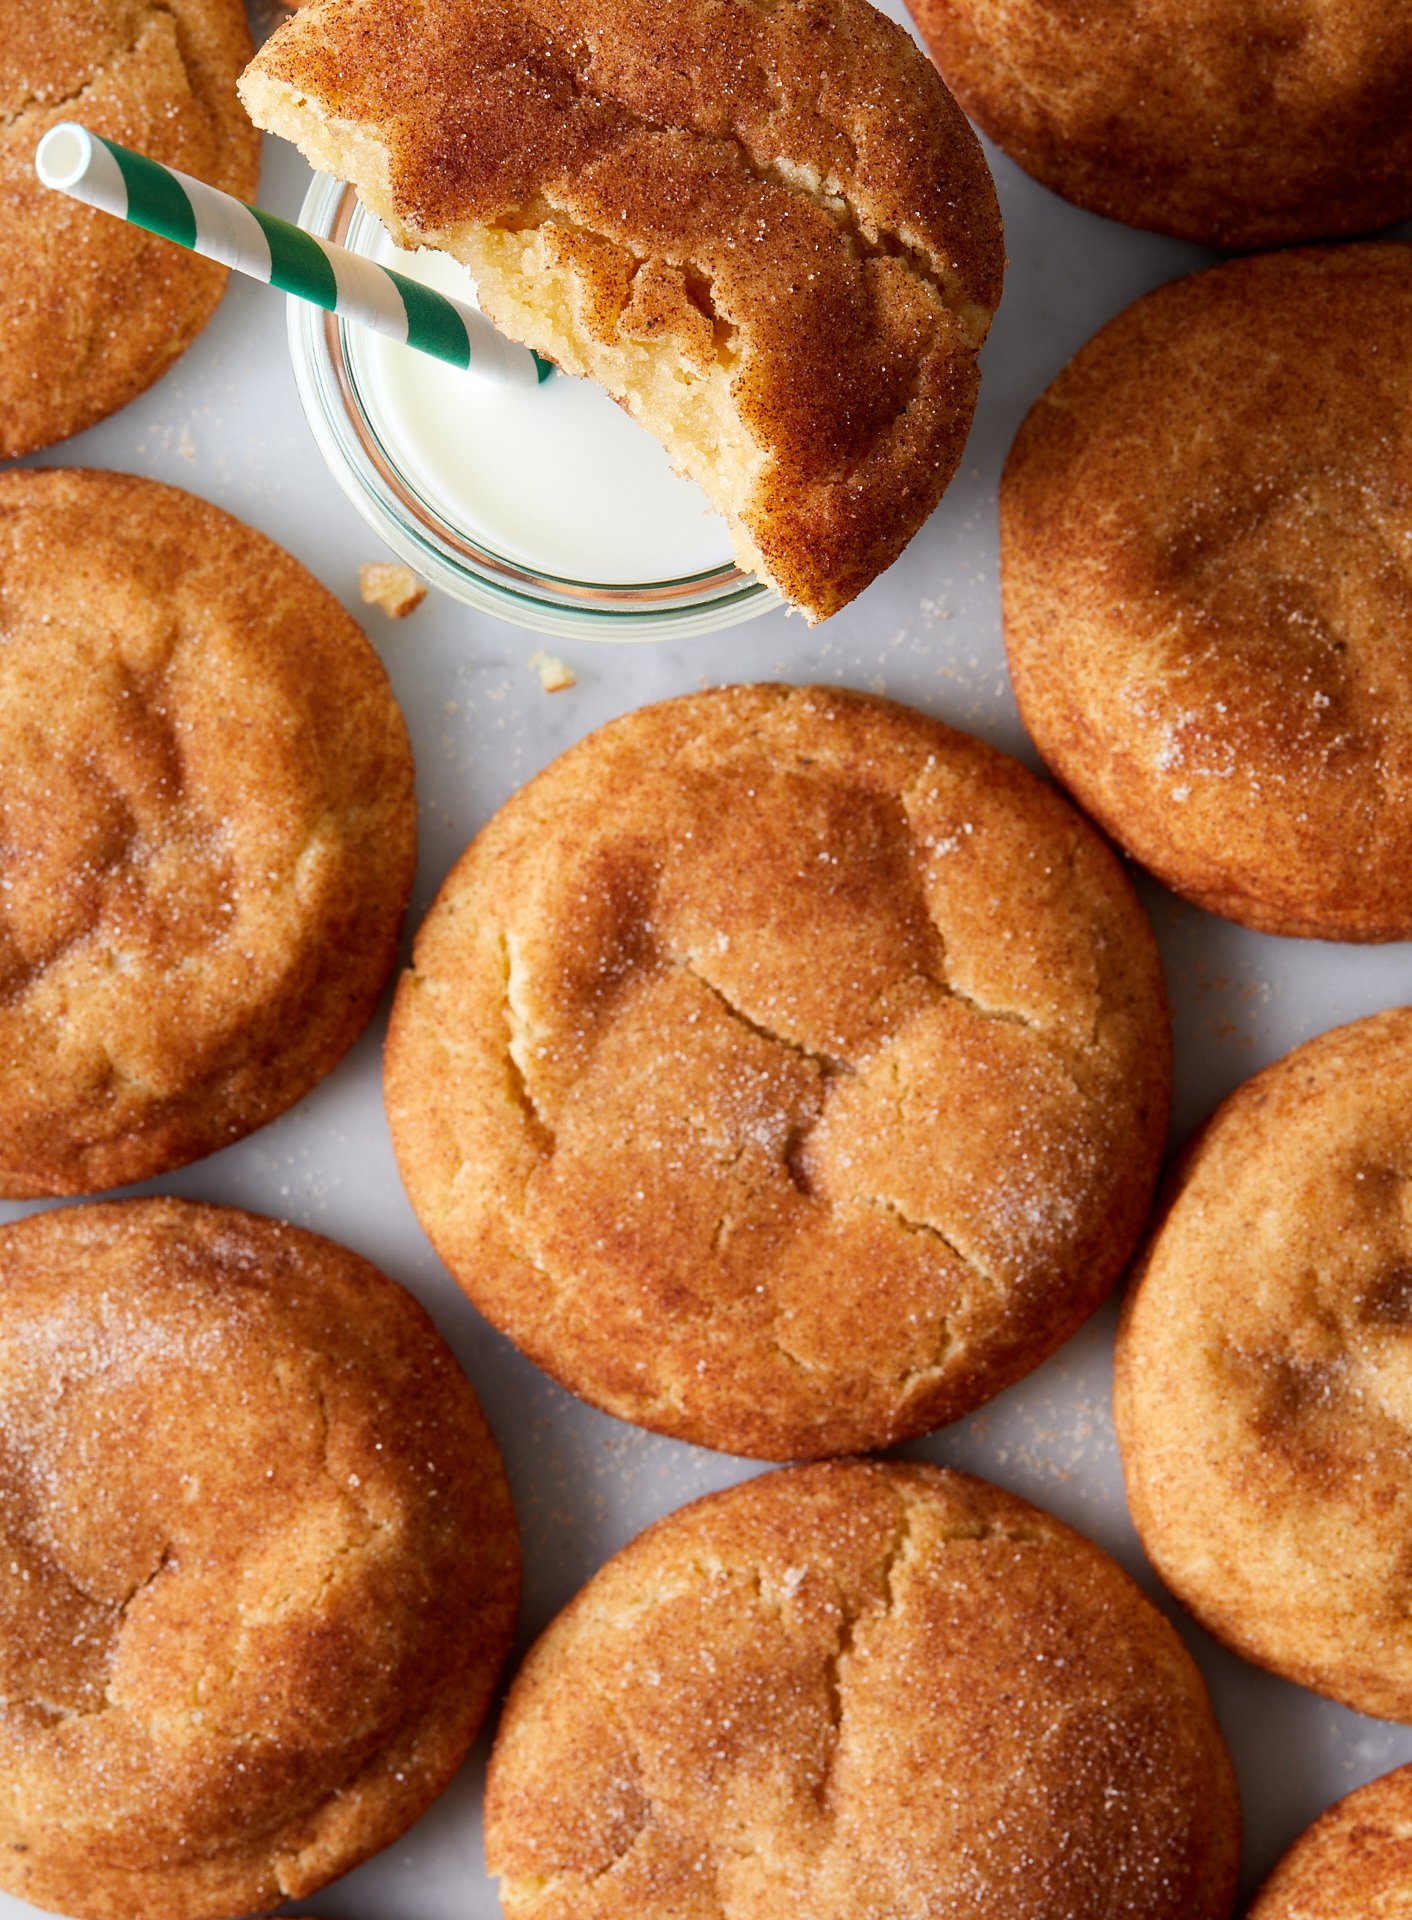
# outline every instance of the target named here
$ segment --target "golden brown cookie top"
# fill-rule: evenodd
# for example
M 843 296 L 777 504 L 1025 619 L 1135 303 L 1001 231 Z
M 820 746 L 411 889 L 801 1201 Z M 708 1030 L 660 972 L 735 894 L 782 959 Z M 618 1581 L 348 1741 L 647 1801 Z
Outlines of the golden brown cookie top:
M 1152 935 L 1114 859 L 1083 820 L 1011 760 L 915 711 L 829 688 L 737 687 L 666 702 L 618 720 L 560 758 L 500 811 L 450 875 L 422 930 L 396 1001 L 385 1072 L 398 1163 L 423 1224 L 473 1300 L 544 1368 L 609 1411 L 700 1443 L 779 1459 L 870 1447 L 957 1417 L 1037 1363 L 1097 1305 L 1130 1251 L 1148 1202 L 1167 1111 L 1169 1038 Z
M 1042 183 L 1083 206 L 1136 226 L 1227 248 L 1254 248 L 1370 232 L 1412 215 L 1412 22 L 1405 9 L 1341 0 L 1117 0 L 909 0 L 913 15 L 949 86 L 970 115 L 1010 156 Z
M 0 1875 L 22 1897 L 76 1915 L 211 1920 L 307 1893 L 397 1836 L 443 1786 L 471 1741 L 510 1637 L 518 1579 L 515 1527 L 497 1451 L 467 1383 L 421 1308 L 364 1261 L 321 1237 L 231 1210 L 152 1199 L 43 1213 L 0 1231 L 0 1696 L 0 1759 L 7 1784 Z
M 533 1648 L 510 1694 L 492 1758 L 486 1805 L 487 1860 L 510 1920 L 653 1920 L 666 1912 L 731 1920 L 790 1911 L 846 1920 L 913 1911 L 946 1920 L 1003 1912 L 1007 1920 L 1225 1920 L 1233 1890 L 1240 1835 L 1234 1776 L 1197 1672 L 1171 1628 L 1106 1555 L 1029 1504 L 968 1477 L 921 1465 L 843 1463 L 767 1474 L 659 1520 L 604 1567 Z
M 364 1025 L 392 966 L 416 851 L 411 759 L 404 725 L 380 663 L 355 623 L 308 573 L 273 543 L 202 501 L 150 481 L 111 474 L 47 469 L 0 475 L 0 1081 L 0 1191 L 12 1196 L 89 1191 L 149 1176 L 224 1145 L 284 1110 L 332 1067 Z
M 224 268 L 40 186 L 32 170 L 35 146 L 52 124 L 76 117 L 92 130 L 244 198 L 254 198 L 260 146 L 234 95 L 235 78 L 252 51 L 243 7 L 235 0 L 103 0 L 0 0 L 0 452 L 0 458 L 17 456 L 79 431 L 127 402 L 158 378 L 204 326 L 226 285 Z
M 1133 1518 L 1160 1573 L 1208 1628 L 1248 1658 L 1370 1714 L 1412 1721 L 1412 1658 L 1403 1624 L 1412 1514 L 1407 1472 L 1412 1423 L 1412 1012 L 1404 1007 L 1323 1034 L 1255 1077 L 1227 1100 L 1191 1148 L 1128 1302 L 1118 1348 L 1116 1415 Z
M 1002 567 L 1007 647 L 1021 712 L 1042 753 L 1084 806 L 1143 863 L 1196 903 L 1263 930 L 1346 939 L 1392 939 L 1412 935 L 1412 423 L 1412 246 L 1386 244 L 1282 253 L 1228 264 L 1157 289 L 1108 323 L 1047 389 L 1021 428 L 1001 483 Z
M 995 197 L 978 143 L 929 64 L 901 29 L 859 0 L 695 0 L 666 9 L 649 0 L 593 0 L 567 8 L 540 0 L 325 0 L 284 25 L 242 79 L 242 95 L 259 123 L 295 139 L 314 162 L 351 180 L 403 243 L 438 245 L 468 261 L 491 316 L 577 373 L 592 372 L 656 431 L 726 512 L 721 479 L 692 465 L 699 431 L 677 414 L 719 410 L 708 467 L 731 467 L 747 541 L 774 584 L 816 618 L 836 609 L 892 559 L 930 511 L 958 460 L 974 398 L 974 359 L 999 296 L 1002 258 Z M 667 345 L 679 365 L 661 387 L 642 350 Z M 559 271 L 570 316 L 548 312 Z
M 1300 1836 L 1261 1887 L 1247 1920 L 1407 1920 L 1412 1914 L 1412 1768 L 1403 1767 L 1363 1785 L 1331 1807 Z

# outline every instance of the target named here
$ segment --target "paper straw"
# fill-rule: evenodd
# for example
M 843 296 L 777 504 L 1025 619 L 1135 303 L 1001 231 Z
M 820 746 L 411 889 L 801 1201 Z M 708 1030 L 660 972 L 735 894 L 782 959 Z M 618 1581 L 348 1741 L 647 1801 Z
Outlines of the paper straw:
M 69 121 L 49 129 L 35 149 L 35 170 L 43 184 L 327 310 L 345 320 L 371 328 L 454 365 L 510 385 L 535 386 L 553 373 L 553 364 L 501 335 L 483 315 L 417 282 Z

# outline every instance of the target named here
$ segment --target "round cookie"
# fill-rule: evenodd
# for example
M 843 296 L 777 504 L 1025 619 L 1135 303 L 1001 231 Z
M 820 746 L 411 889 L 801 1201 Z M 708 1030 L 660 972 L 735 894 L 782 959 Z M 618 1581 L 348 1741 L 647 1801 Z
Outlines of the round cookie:
M 226 284 L 225 268 L 41 186 L 34 174 L 33 153 L 43 133 L 62 120 L 78 118 L 91 130 L 248 200 L 258 184 L 259 140 L 235 97 L 235 79 L 252 51 L 243 5 L 229 0 L 0 0 L 0 459 L 21 455 L 86 428 L 148 388 L 195 338 L 211 315 Z
M 38 1905 L 90 1920 L 215 1920 L 307 1894 L 401 1835 L 451 1779 L 481 1721 L 512 1632 L 519 1578 L 516 1528 L 499 1455 L 470 1388 L 423 1309 L 369 1264 L 322 1237 L 232 1210 L 157 1198 L 49 1211 L 0 1230 L 0 1697 L 0 1885 Z
M 0 1194 L 11 1197 L 91 1191 L 151 1176 L 214 1150 L 283 1112 L 335 1064 L 366 1023 L 393 965 L 415 861 L 415 806 L 407 731 L 372 647 L 332 596 L 280 548 L 213 507 L 169 487 L 116 474 L 46 469 L 0 475 L 0 1086 Z
M 508 1920 L 550 1920 L 752 1920 L 793 1912 L 830 1920 L 1001 1915 L 1012 1920 L 1225 1920 L 1234 1890 L 1240 1822 L 1235 1776 L 1196 1669 L 1172 1628 L 1108 1556 L 1037 1509 L 978 1480 L 930 1466 L 848 1462 L 773 1472 L 669 1514 L 609 1561 L 536 1644 L 514 1684 L 497 1733 L 486 1795 L 486 1850 Z
M 1037 1364 L 1099 1304 L 1130 1252 L 1149 1202 L 1169 1101 L 1169 1039 L 1159 965 L 1150 931 L 1112 854 L 1065 802 L 995 750 L 904 707 L 837 690 L 745 686 L 677 699 L 618 719 L 555 762 L 498 813 L 444 882 L 398 990 L 386 1055 L 386 1092 L 396 1152 L 413 1205 L 441 1255 L 476 1304 L 538 1364 L 580 1395 L 623 1418 L 708 1446 L 774 1459 L 870 1449 L 960 1416 Z
M 1407 501 L 1412 484 L 1412 246 L 1387 244 L 1286 253 L 1237 261 L 1157 289 L 1106 325 L 1039 399 L 1019 432 L 1001 480 L 1001 559 L 1006 642 L 1020 713 L 1046 761 L 1082 804 L 1132 855 L 1195 904 L 1265 932 L 1349 940 L 1393 940 L 1412 936 L 1412 562 Z
M 1331 1807 L 1295 1842 L 1257 1894 L 1246 1920 L 1412 1920 L 1412 1767 L 1403 1767 L 1363 1785 Z
M 1412 1009 L 1397 1009 L 1321 1035 L 1252 1079 L 1225 1102 L 1188 1152 L 1127 1303 L 1117 1348 L 1115 1414 L 1133 1520 L 1159 1573 L 1208 1630 L 1246 1658 L 1367 1713 L 1412 1722 L 1412 1646 L 1405 1631 L 1407 1566 L 1412 1555 L 1412 1496 L 1406 1472 L 1412 1405 Z
M 1366 233 L 1412 216 L 1412 17 L 1401 7 L 1360 6 L 1345 0 L 1142 0 L 1085 0 L 1081 7 L 1047 0 L 908 0 L 917 25 L 945 80 L 972 119 L 1029 174 L 1073 202 L 1128 224 L 1223 248 L 1244 249 Z

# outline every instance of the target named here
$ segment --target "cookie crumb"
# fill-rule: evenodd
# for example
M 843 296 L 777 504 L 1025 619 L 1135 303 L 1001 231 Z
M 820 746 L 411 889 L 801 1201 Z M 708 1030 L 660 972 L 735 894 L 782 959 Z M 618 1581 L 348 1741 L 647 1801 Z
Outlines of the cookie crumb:
M 577 684 L 577 675 L 561 658 L 540 649 L 529 657 L 528 665 L 538 672 L 543 692 L 553 693 L 571 688 Z
M 395 563 L 377 562 L 360 565 L 359 570 L 359 589 L 361 598 L 365 603 L 379 605 L 391 618 L 402 619 L 412 612 L 426 596 L 427 586 L 415 576 L 409 568 Z

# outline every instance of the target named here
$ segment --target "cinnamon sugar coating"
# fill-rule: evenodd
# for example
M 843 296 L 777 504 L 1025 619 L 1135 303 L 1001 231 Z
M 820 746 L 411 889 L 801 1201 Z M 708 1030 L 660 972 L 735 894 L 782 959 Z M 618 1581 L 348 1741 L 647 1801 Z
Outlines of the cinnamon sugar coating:
M 1333 1805 L 1298 1838 L 1261 1888 L 1246 1920 L 1408 1920 L 1412 1913 L 1412 1767 L 1403 1767 L 1365 1784 Z
M 226 269 L 41 185 L 34 174 L 34 149 L 48 128 L 67 119 L 236 195 L 251 200 L 258 184 L 259 142 L 235 98 L 235 78 L 252 51 L 244 7 L 231 0 L 0 0 L 0 458 L 15 457 L 76 433 L 128 402 L 160 376 L 204 327 L 226 286 Z
M 960 1416 L 1040 1362 L 1100 1303 L 1132 1248 L 1151 1194 L 1169 1103 L 1169 1041 L 1159 965 L 1150 930 L 1113 857 L 1083 820 L 1013 761 L 919 713 L 853 693 L 761 686 L 680 698 L 624 717 L 577 745 L 502 807 L 449 876 L 421 931 L 395 1002 L 384 1068 L 394 1147 L 413 1204 L 442 1257 L 476 1304 L 543 1369 L 609 1412 L 697 1443 L 773 1459 L 875 1447 Z
M 917 24 L 949 86 L 976 123 L 1036 180 L 1080 205 L 1126 223 L 1223 248 L 1244 249 L 1368 233 L 1412 215 L 1412 18 L 1404 7 L 1343 0 L 1021 0 L 908 0 Z
M 970 1477 L 920 1465 L 841 1463 L 768 1474 L 665 1517 L 612 1559 L 549 1628 L 521 1668 L 500 1723 L 487 1786 L 486 1847 L 508 1920 L 772 1920 L 785 1912 L 832 1920 L 926 1915 L 928 1920 L 1225 1920 L 1234 1890 L 1240 1826 L 1235 1776 L 1196 1669 L 1173 1630 L 1108 1556 L 1034 1507 Z
M 499 1456 L 470 1388 L 423 1310 L 364 1260 L 318 1236 L 233 1210 L 158 1199 L 44 1212 L 0 1232 L 0 1885 L 37 1905 L 89 1920 L 219 1920 L 309 1893 L 398 1837 L 450 1780 L 480 1723 L 511 1634 L 519 1579 L 516 1529 Z
M 1279 253 L 1231 263 L 1158 288 L 1106 325 L 1041 396 L 1016 437 L 1001 487 L 1002 581 L 1007 651 L 1020 712 L 1042 755 L 1087 810 L 1142 863 L 1196 904 L 1263 931 L 1344 940 L 1393 940 L 1412 936 L 1412 317 L 1412 245 L 1389 243 Z
M 739 558 L 815 619 L 834 612 L 890 563 L 934 507 L 959 460 L 976 395 L 976 354 L 999 296 L 1002 260 L 997 202 L 978 143 L 932 68 L 903 31 L 860 0 L 698 0 L 670 7 L 634 0 L 325 0 L 283 25 L 242 77 L 241 94 L 257 123 L 294 140 L 316 165 L 351 181 L 402 244 L 440 246 L 472 268 L 483 306 L 504 330 L 604 385 L 663 440 L 728 518 Z
M 148 1177 L 221 1147 L 285 1110 L 333 1067 L 364 1026 L 393 965 L 415 859 L 415 807 L 407 732 L 380 663 L 354 621 L 304 569 L 272 543 L 204 502 L 151 481 L 104 473 L 48 469 L 0 475 L 0 1173 L 0 1193 L 12 1198 L 91 1191 Z
M 1407 1575 L 1412 1556 L 1412 1207 L 1412 1010 L 1399 1008 L 1320 1035 L 1249 1081 L 1224 1103 L 1189 1151 L 1127 1303 L 1117 1349 L 1115 1414 L 1132 1516 L 1157 1571 L 1209 1631 L 1247 1659 L 1368 1714 L 1412 1722 L 1412 1651 L 1406 1629 Z

